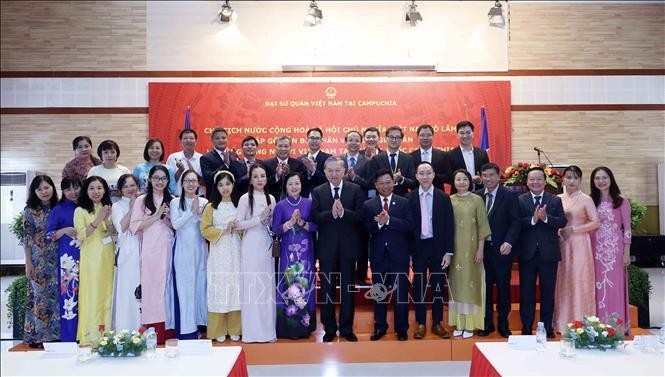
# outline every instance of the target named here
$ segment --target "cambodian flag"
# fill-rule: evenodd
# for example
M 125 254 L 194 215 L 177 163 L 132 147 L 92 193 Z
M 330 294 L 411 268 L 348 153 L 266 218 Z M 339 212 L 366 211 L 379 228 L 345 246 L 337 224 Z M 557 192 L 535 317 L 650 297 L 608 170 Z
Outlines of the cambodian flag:
M 191 111 L 190 106 L 187 106 L 185 117 L 184 127 L 185 129 L 189 129 L 191 128 L 190 119 L 190 113 Z
M 486 150 L 490 149 L 490 145 L 488 129 L 485 107 L 483 107 L 485 106 L 481 107 L 481 125 L 482 129 L 481 133 L 480 148 Z

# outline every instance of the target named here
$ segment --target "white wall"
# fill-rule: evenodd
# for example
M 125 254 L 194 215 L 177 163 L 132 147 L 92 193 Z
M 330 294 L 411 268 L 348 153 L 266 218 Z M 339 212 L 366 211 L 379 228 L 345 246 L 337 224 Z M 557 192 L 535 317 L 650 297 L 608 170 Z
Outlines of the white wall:
M 305 26 L 303 21 L 310 1 L 230 1 L 237 14 L 235 22 L 223 25 L 216 17 L 222 1 L 148 1 L 147 6 L 147 70 L 280 70 L 283 62 L 309 62 L 363 64 L 403 62 L 409 60 L 437 64 L 439 71 L 504 71 L 508 69 L 507 30 L 488 26 L 487 12 L 492 5 L 492 1 L 460 1 L 456 2 L 420 1 L 416 3 L 424 19 L 415 27 L 410 27 L 404 20 L 407 1 L 319 1 L 319 7 L 323 12 L 323 23 L 315 27 Z

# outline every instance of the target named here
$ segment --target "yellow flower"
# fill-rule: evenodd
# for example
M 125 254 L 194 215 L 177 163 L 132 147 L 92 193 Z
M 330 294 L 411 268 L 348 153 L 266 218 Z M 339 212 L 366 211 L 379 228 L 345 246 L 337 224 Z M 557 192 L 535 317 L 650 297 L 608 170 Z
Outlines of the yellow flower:
M 136 344 L 140 343 L 141 339 L 140 341 L 140 338 L 136 337 L 133 337 L 132 339 L 132 343 Z
M 579 335 L 580 334 L 584 333 L 584 329 L 582 328 L 577 328 L 576 331 Z
M 105 340 L 101 340 L 103 341 L 100 341 L 100 345 L 103 346 L 105 346 L 109 343 Z
M 606 325 L 601 323 L 600 322 L 599 326 L 601 329 L 606 327 Z
M 549 168 L 545 168 L 544 171 L 548 176 L 551 175 L 551 169 Z

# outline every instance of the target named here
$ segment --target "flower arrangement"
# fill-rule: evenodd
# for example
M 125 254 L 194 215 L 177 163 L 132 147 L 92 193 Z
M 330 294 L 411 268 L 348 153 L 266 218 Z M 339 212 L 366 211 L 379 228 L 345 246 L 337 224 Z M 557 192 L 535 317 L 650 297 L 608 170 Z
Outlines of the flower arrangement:
M 544 170 L 546 177 L 546 184 L 554 188 L 558 188 L 558 183 L 557 181 L 561 179 L 562 175 L 559 171 L 554 168 L 549 167 L 543 163 L 538 164 L 538 163 L 519 162 L 506 168 L 502 174 L 502 178 L 505 179 L 504 184 L 505 186 L 516 185 L 526 185 L 527 174 L 528 170 L 534 167 L 540 167 Z
M 615 348 L 618 342 L 623 341 L 624 337 L 623 322 L 615 312 L 610 317 L 607 323 L 601 322 L 597 316 L 584 316 L 582 321 L 576 320 L 567 324 L 567 328 L 564 332 L 563 337 L 574 341 L 576 348 L 597 348 L 603 350 L 610 348 Z
M 138 356 L 147 349 L 146 340 L 140 335 L 142 335 L 140 331 L 136 331 L 122 330 L 118 332 L 110 331 L 103 331 L 103 326 L 100 326 L 101 337 L 96 341 L 93 347 L 93 350 L 103 357 L 121 357 Z

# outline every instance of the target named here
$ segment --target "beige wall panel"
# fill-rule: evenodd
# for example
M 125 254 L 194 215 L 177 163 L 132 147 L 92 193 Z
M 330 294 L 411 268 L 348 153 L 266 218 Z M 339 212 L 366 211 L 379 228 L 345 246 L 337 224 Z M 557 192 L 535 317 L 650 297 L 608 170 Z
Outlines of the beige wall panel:
M 595 4 L 553 3 L 549 4 L 529 3 L 510 3 L 509 69 L 614 69 L 665 68 L 665 3 L 619 4 Z
M 148 128 L 147 115 L 2 115 L 0 123 L 1 135 L 1 171 L 6 172 L 11 171 L 38 170 L 48 173 L 59 187 L 62 169 L 66 163 L 74 157 L 71 142 L 78 135 L 90 135 L 95 153 L 98 143 L 108 138 L 118 142 L 121 152 L 119 163 L 131 169 L 139 162 L 143 162 L 143 152 Z
M 144 70 L 146 65 L 146 3 L 141 1 L 4 1 L 0 2 L 1 38 L 0 64 L 2 70 L 92 70 Z
M 582 188 L 585 192 L 589 192 L 589 180 L 591 169 L 603 165 L 611 168 L 623 193 L 649 205 L 658 205 L 657 186 L 657 163 L 665 158 L 665 111 L 606 111 L 584 112 L 548 112 L 512 112 L 513 162 L 524 161 L 537 161 L 537 155 L 532 147 L 537 146 L 545 150 L 555 164 L 576 164 L 583 170 Z

